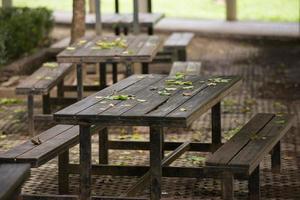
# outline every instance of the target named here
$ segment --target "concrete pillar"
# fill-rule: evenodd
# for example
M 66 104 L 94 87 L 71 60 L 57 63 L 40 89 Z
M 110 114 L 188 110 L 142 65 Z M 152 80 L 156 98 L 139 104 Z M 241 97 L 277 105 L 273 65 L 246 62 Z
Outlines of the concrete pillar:
M 226 20 L 229 21 L 236 21 L 237 19 L 237 7 L 236 0 L 226 0 Z
M 139 12 L 143 13 L 147 13 L 148 11 L 148 0 L 139 0 Z
M 5 8 L 12 7 L 12 4 L 13 6 L 12 0 L 2 0 L 2 7 Z
M 96 35 L 101 35 L 102 31 L 101 13 L 101 4 L 100 0 L 94 0 L 95 2 L 96 21 Z

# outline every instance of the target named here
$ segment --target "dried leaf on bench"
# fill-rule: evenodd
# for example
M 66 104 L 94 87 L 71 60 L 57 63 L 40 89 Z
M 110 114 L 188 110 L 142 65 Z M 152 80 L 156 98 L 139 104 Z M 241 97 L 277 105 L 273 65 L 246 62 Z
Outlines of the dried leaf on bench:
M 31 141 L 34 145 L 38 145 L 42 144 L 42 142 L 39 137 L 35 138 L 32 138 Z
M 43 64 L 43 67 L 53 68 L 57 68 L 59 66 L 58 63 L 54 62 L 47 62 Z

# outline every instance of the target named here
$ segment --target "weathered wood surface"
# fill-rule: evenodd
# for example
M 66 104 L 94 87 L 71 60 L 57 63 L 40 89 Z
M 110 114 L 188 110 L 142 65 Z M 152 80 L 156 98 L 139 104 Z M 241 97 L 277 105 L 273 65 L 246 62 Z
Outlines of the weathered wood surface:
M 54 114 L 54 120 L 61 123 L 74 124 L 78 124 L 82 122 L 87 123 L 100 123 L 103 125 L 153 125 L 185 127 L 189 125 L 194 120 L 213 106 L 219 102 L 230 92 L 240 85 L 242 79 L 234 76 L 221 78 L 229 80 L 225 83 L 218 83 L 215 85 L 210 85 L 210 77 L 187 76 L 184 81 L 192 81 L 194 89 L 182 89 L 182 86 L 177 86 L 176 90 L 170 92 L 170 96 L 158 94 L 158 91 L 175 86 L 170 86 L 165 84 L 166 80 L 172 79 L 170 77 L 162 75 L 135 75 L 121 81 L 114 85 L 84 99 L 75 104 L 68 107 Z M 135 95 L 135 99 L 131 99 L 123 101 L 117 100 L 112 100 L 104 98 L 112 94 L 119 95 Z
M 228 168 L 238 169 L 246 174 L 250 175 L 256 168 L 262 160 L 276 145 L 287 132 L 291 127 L 294 121 L 294 116 L 276 116 L 272 114 L 257 114 L 254 118 L 247 123 L 238 133 L 220 148 L 205 162 L 208 167 L 213 166 L 217 166 L 220 170 Z
M 0 200 L 11 200 L 17 197 L 21 186 L 29 176 L 30 174 L 30 165 L 28 164 L 0 164 Z
M 168 38 L 164 43 L 164 49 L 169 50 L 174 50 L 174 48 L 179 49 L 185 49 L 191 42 L 195 34 L 187 32 L 182 32 L 184 33 L 174 33 L 170 36 Z
M 171 77 L 176 75 L 176 73 L 183 73 L 187 75 L 200 75 L 201 66 L 201 62 L 174 62 L 171 68 L 171 70 L 169 74 Z
M 16 87 L 16 93 L 19 94 L 48 94 L 50 90 L 58 84 L 72 69 L 72 65 L 67 63 L 65 64 L 59 64 L 58 67 L 52 68 L 43 66 L 36 71 L 30 76 L 27 78 Z
M 57 125 L 45 131 L 34 138 L 37 142 L 37 137 L 42 143 L 38 145 L 34 144 L 31 140 L 27 141 L 24 143 L 17 146 L 6 152 L 0 153 L 0 163 L 31 163 L 32 167 L 37 167 L 41 165 L 55 157 L 60 153 L 65 151 L 79 142 L 79 130 L 78 126 L 66 125 Z
M 112 27 L 131 27 L 133 24 L 133 14 L 126 13 L 124 14 L 104 14 L 102 18 L 102 22 L 103 26 L 111 28 Z M 139 13 L 139 25 L 142 27 L 152 27 L 161 20 L 164 16 L 164 14 L 160 13 Z
M 102 49 L 95 44 L 99 41 L 111 42 L 121 37 L 111 36 L 98 36 L 91 40 L 88 40 L 84 43 L 78 43 L 73 45 L 74 50 L 69 50 L 67 49 L 60 53 L 57 57 L 58 62 L 63 63 L 90 63 L 113 62 L 151 62 L 157 53 L 160 48 L 162 44 L 162 40 L 157 36 L 152 36 L 141 35 L 137 36 L 131 36 L 123 37 L 127 45 L 123 47 L 115 47 L 106 49 Z

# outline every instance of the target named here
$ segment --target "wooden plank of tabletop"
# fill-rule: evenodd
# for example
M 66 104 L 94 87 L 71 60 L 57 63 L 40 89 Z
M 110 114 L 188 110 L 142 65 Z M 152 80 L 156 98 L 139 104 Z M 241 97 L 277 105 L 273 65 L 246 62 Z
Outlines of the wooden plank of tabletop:
M 200 91 L 195 95 L 179 107 L 177 108 L 167 115 L 168 118 L 179 118 L 186 119 L 188 124 L 187 125 L 194 121 L 197 117 L 205 112 L 214 105 L 219 102 L 226 96 L 242 83 L 240 77 L 236 77 L 232 76 L 234 77 L 220 77 L 223 78 L 229 79 L 231 80 L 227 83 L 218 83 L 217 85 L 213 86 L 206 87 L 205 89 Z M 182 109 L 186 109 L 183 112 Z
M 102 113 L 111 108 L 114 110 L 113 108 L 117 106 L 119 106 L 117 105 L 123 102 L 119 100 L 112 100 L 102 99 L 102 101 L 100 101 L 92 106 L 78 113 L 77 113 L 76 117 L 87 120 L 91 118 L 92 117 L 97 117 L 97 115 L 102 115 Z M 166 76 L 160 75 L 153 76 L 149 75 L 151 76 L 146 76 L 140 81 L 136 84 L 132 85 L 129 87 L 116 93 L 116 95 L 135 95 L 137 92 L 145 90 L 148 86 L 153 84 L 159 81 L 165 77 Z M 119 116 L 115 114 L 114 116 Z M 130 100 L 126 100 L 126 102 L 128 101 Z
M 158 89 L 153 91 L 152 91 L 148 88 L 142 92 L 139 96 L 143 99 L 147 100 L 146 102 L 138 104 L 136 106 L 121 115 L 124 116 L 136 117 L 138 118 L 144 116 L 152 116 L 151 114 L 154 110 L 160 112 L 155 116 L 160 117 L 164 117 L 164 115 L 162 111 L 172 106 L 174 102 L 174 99 L 180 99 L 185 102 L 186 100 L 190 98 L 190 96 L 184 96 L 183 93 L 185 92 L 187 93 L 197 91 L 198 89 L 203 83 L 200 83 L 201 78 L 197 76 L 189 76 L 191 77 L 187 77 L 186 81 L 190 81 L 192 82 L 194 86 L 194 90 L 193 91 L 189 90 L 183 90 L 179 87 L 165 85 L 165 81 L 169 79 L 171 77 L 166 77 L 163 81 L 163 82 L 158 85 L 157 84 Z M 173 88 L 178 88 L 174 91 L 168 91 L 172 94 L 169 96 L 165 96 L 158 94 L 158 91 L 162 90 L 166 87 Z
M 86 97 L 86 98 L 59 111 L 54 114 L 54 120 L 61 117 L 71 117 L 71 118 L 77 113 L 97 103 L 103 99 L 99 99 L 95 97 L 99 96 L 103 96 L 104 97 L 113 94 L 114 92 L 118 92 L 142 80 L 138 75 L 133 75 L 126 79 L 124 79 L 111 86 L 91 95 L 92 96 Z

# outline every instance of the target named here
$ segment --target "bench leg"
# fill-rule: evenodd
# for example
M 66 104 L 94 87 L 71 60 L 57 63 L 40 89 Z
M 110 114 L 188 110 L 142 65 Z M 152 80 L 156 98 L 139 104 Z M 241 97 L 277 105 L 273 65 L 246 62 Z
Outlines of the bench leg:
M 223 200 L 233 200 L 234 198 L 234 178 L 233 173 L 225 171 L 227 172 L 223 172 L 222 179 L 222 196 Z
M 154 33 L 154 31 L 153 26 L 149 26 L 151 27 L 148 27 L 148 35 L 153 35 Z
M 66 151 L 62 153 L 58 156 L 58 180 L 59 194 L 68 194 L 69 190 L 69 175 L 68 171 L 69 157 L 69 150 Z
M 57 96 L 60 100 L 61 99 L 64 97 L 64 80 L 63 80 L 59 82 L 57 86 Z
M 211 114 L 212 132 L 212 151 L 214 152 L 220 147 L 221 143 L 221 106 L 220 102 L 218 103 L 212 107 Z
M 100 88 L 102 89 L 106 87 L 107 87 L 106 71 L 106 64 L 104 63 L 100 63 L 99 68 L 100 66 L 99 73 L 100 71 L 100 75 L 99 79 L 100 78 L 99 82 L 100 84 Z
M 127 36 L 128 34 L 128 27 L 124 27 L 123 30 L 124 35 Z
M 32 136 L 35 136 L 34 118 L 34 97 L 31 93 L 30 95 L 29 93 L 27 102 L 28 116 L 28 130 L 31 135 L 32 133 Z
M 76 65 L 77 81 L 77 96 L 78 100 L 81 100 L 83 97 L 83 79 L 82 64 L 78 64 Z
M 142 63 L 142 74 L 149 74 L 149 64 L 147 63 Z
M 50 95 L 49 93 L 47 94 L 42 96 L 43 100 L 43 114 L 50 114 L 51 112 L 50 96 Z
M 118 71 L 117 67 L 118 63 L 112 63 L 112 73 L 113 83 L 117 83 L 118 81 Z
M 187 54 L 185 49 L 181 49 L 183 50 L 178 50 L 178 61 L 186 61 L 187 59 Z
M 249 200 L 259 200 L 260 198 L 260 184 L 259 165 L 252 173 L 249 178 L 248 189 L 249 187 Z
M 91 160 L 91 133 L 90 126 L 88 125 L 80 125 L 79 142 L 80 140 L 80 171 L 80 190 L 79 199 L 82 200 L 86 200 L 90 199 L 91 193 L 91 167 L 92 169 Z
M 119 28 L 118 26 L 114 28 L 115 35 L 120 35 L 120 26 Z
M 281 145 L 280 141 L 274 146 L 271 157 L 272 169 L 273 172 L 280 173 L 281 165 Z
M 163 128 L 158 126 L 151 126 L 150 129 L 150 177 L 151 175 L 150 182 L 150 199 L 153 200 L 157 200 L 161 198 L 161 188 L 162 168 L 161 164 L 162 160 L 162 154 L 163 132 Z
M 108 145 L 108 130 L 109 129 L 105 128 L 101 130 L 100 130 L 98 134 L 99 140 L 99 164 L 108 164 L 108 156 L 109 152 Z
M 131 63 L 127 63 L 125 64 L 126 66 L 126 70 L 125 77 L 127 77 L 131 76 L 133 72 L 132 71 L 132 67 Z

